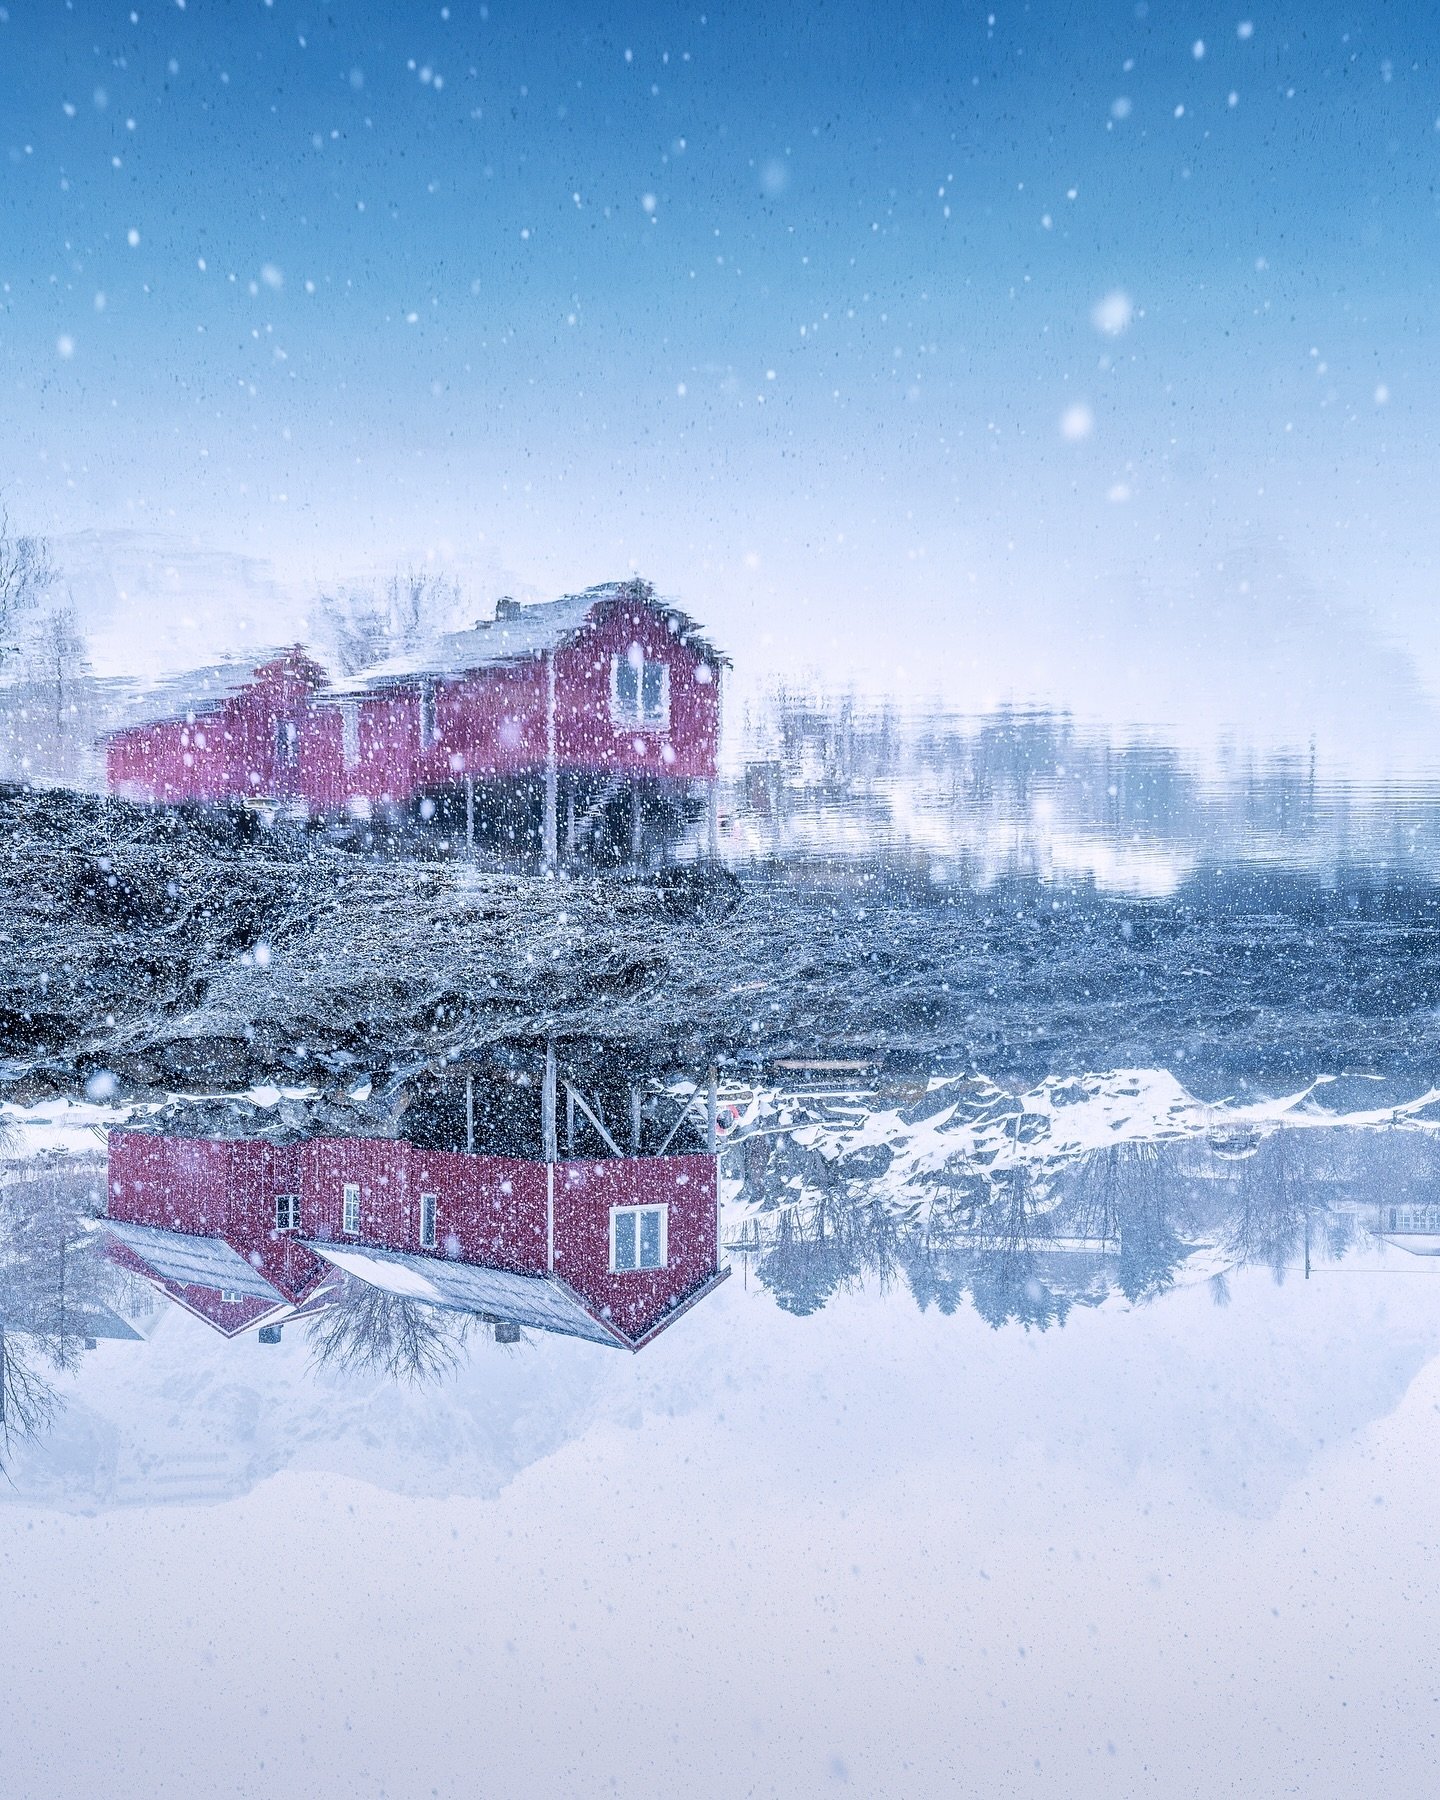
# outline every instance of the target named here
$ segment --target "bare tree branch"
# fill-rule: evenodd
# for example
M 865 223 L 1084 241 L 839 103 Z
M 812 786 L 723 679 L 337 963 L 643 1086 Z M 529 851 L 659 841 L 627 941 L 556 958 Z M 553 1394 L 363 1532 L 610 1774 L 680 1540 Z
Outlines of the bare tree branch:
M 318 1365 L 336 1367 L 346 1372 L 375 1372 L 416 1385 L 442 1378 L 455 1370 L 474 1321 L 467 1315 L 454 1313 L 350 1279 L 337 1300 L 316 1316 L 310 1327 L 310 1340 Z
M 318 639 L 340 675 L 357 675 L 393 656 L 414 654 L 455 625 L 460 596 L 458 584 L 432 571 L 411 569 L 394 571 L 378 588 L 354 588 L 318 596 L 313 605 L 313 618 Z

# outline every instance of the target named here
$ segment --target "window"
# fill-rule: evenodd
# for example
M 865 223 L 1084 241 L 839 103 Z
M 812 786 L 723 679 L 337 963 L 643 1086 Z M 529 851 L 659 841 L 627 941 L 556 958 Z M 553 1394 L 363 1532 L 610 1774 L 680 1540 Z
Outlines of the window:
M 667 1260 L 667 1223 L 668 1209 L 664 1206 L 646 1207 L 618 1207 L 611 1210 L 611 1268 L 615 1273 L 665 1268 Z
M 432 1194 L 422 1194 L 420 1198 L 420 1240 L 422 1247 L 434 1247 L 436 1243 L 437 1221 L 437 1197 Z
M 616 722 L 630 728 L 665 729 L 669 722 L 670 692 L 670 672 L 667 664 L 646 659 L 639 645 L 632 644 L 625 655 L 611 658 L 611 698 L 612 716 Z
M 344 767 L 348 769 L 356 767 L 360 764 L 360 726 L 358 702 L 349 701 L 341 703 L 340 711 L 341 717 L 342 755 Z
M 357 1183 L 345 1183 L 343 1189 L 343 1205 L 342 1230 L 347 1235 L 358 1235 L 360 1230 L 360 1189 Z
M 240 1304 L 245 1296 L 234 1290 L 222 1289 L 220 1293 L 221 1304 L 232 1305 Z
M 300 1197 L 294 1194 L 275 1196 L 275 1228 L 280 1231 L 298 1229 L 300 1222 Z
M 298 732 L 294 721 L 276 721 L 274 743 L 276 763 L 284 768 L 294 767 L 298 761 Z
M 436 706 L 436 693 L 434 685 L 427 681 L 421 683 L 419 691 L 419 719 L 420 741 L 422 747 L 430 746 L 439 741 Z

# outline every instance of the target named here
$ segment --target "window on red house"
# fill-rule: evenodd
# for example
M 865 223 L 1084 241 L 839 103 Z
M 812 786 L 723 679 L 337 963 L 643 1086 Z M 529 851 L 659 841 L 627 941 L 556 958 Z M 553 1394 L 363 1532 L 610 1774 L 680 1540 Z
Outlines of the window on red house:
M 300 1199 L 298 1195 L 290 1194 L 275 1196 L 275 1229 L 280 1230 L 291 1230 L 298 1229 L 300 1221 Z
M 616 722 L 628 728 L 664 729 L 668 726 L 670 706 L 670 670 L 665 663 L 647 659 L 639 646 L 632 644 L 625 655 L 611 658 L 611 710 Z
M 423 747 L 432 745 L 439 741 L 436 701 L 436 690 L 431 682 L 423 682 L 419 691 L 419 708 L 420 742 Z
M 629 1272 L 664 1268 L 667 1264 L 668 1208 L 664 1206 L 616 1207 L 611 1210 L 611 1272 Z

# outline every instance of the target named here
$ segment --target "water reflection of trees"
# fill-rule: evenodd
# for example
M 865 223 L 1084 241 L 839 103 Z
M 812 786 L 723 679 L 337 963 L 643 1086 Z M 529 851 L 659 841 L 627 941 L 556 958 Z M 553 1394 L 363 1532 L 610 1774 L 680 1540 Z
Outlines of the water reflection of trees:
M 937 1174 L 929 1206 L 889 1204 L 881 1170 L 858 1178 L 842 1157 L 830 1162 L 815 1147 L 773 1137 L 746 1170 L 740 1198 L 749 1216 L 730 1244 L 786 1310 L 807 1315 L 860 1284 L 905 1285 L 918 1307 L 952 1314 L 967 1302 L 989 1323 L 1043 1329 L 1063 1324 L 1075 1307 L 1093 1307 L 1112 1297 L 1143 1305 L 1185 1280 L 1208 1281 L 1217 1305 L 1229 1301 L 1228 1271 L 1249 1265 L 1268 1268 L 1277 1282 L 1318 1258 L 1338 1262 L 1375 1228 L 1377 1197 L 1409 1199 L 1440 1193 L 1440 1143 L 1419 1132 L 1280 1128 L 1241 1142 L 1126 1142 L 1102 1147 L 1055 1171 L 1040 1163 L 988 1168 L 952 1166 Z
M 1440 813 L 1432 795 L 1350 791 L 1324 780 L 1311 753 L 1222 754 L 1218 768 L 1150 737 L 1120 741 L 1080 725 L 1065 713 L 1003 707 L 981 717 L 924 713 L 851 695 L 814 694 L 779 686 L 747 708 L 743 729 L 744 770 L 736 810 L 754 836 L 778 849 L 862 845 L 867 853 L 908 848 L 1022 869 L 1042 864 L 1054 836 L 1098 836 L 1119 843 L 1161 846 L 1200 857 L 1283 846 L 1287 861 L 1326 868 L 1347 861 L 1357 840 L 1404 843 L 1407 862 L 1440 854 Z

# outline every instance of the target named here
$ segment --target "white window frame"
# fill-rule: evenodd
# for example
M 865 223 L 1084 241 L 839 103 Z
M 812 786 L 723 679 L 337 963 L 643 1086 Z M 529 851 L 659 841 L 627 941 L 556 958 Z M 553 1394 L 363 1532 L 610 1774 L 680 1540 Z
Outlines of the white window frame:
M 420 1198 L 420 1244 L 422 1248 L 435 1248 L 438 1241 L 438 1196 L 432 1193 L 421 1193 Z M 429 1229 L 427 1236 L 427 1206 Z
M 360 719 L 359 702 L 352 700 L 340 702 L 342 763 L 346 769 L 352 769 L 359 766 L 361 760 L 360 749 Z
M 668 1203 L 648 1203 L 636 1205 L 612 1207 L 610 1211 L 609 1234 L 609 1267 L 611 1273 L 651 1273 L 668 1268 Z M 621 1215 L 636 1216 L 635 1238 L 636 1256 L 640 1254 L 642 1227 L 640 1215 L 651 1214 L 659 1215 L 659 1261 L 653 1269 L 644 1267 L 637 1261 L 635 1265 L 622 1268 L 617 1264 L 617 1224 Z
M 437 686 L 432 680 L 422 680 L 419 685 L 418 700 L 420 746 L 427 749 L 440 741 L 438 722 Z
M 274 1200 L 274 1222 L 276 1231 L 289 1231 L 298 1230 L 300 1225 L 300 1196 L 296 1194 L 277 1194 Z
M 243 1303 L 245 1296 L 236 1290 L 228 1289 L 221 1289 L 220 1294 L 220 1300 L 223 1305 L 237 1305 Z
M 612 654 L 610 661 L 610 705 L 612 722 L 626 730 L 645 732 L 668 732 L 670 725 L 671 703 L 671 674 L 669 662 L 660 659 L 649 659 L 641 649 L 637 670 L 636 701 L 633 712 L 626 712 L 621 706 L 619 690 L 619 673 L 622 660 L 634 664 L 630 651 L 640 649 L 633 644 L 623 657 L 618 653 Z M 659 716 L 652 719 L 644 717 L 644 673 L 647 666 L 658 666 L 661 671 L 661 687 Z
M 359 1183 L 345 1182 L 342 1188 L 342 1235 L 359 1236 L 361 1228 L 361 1191 Z

